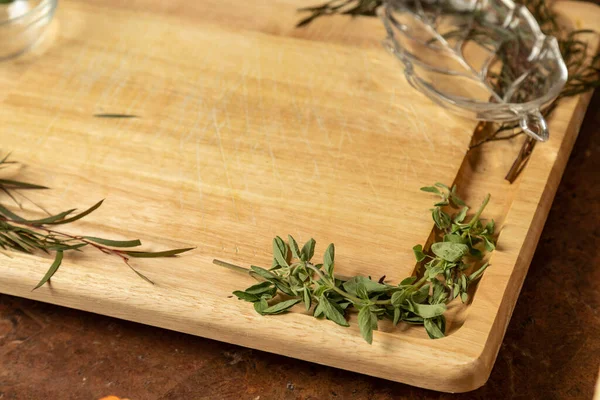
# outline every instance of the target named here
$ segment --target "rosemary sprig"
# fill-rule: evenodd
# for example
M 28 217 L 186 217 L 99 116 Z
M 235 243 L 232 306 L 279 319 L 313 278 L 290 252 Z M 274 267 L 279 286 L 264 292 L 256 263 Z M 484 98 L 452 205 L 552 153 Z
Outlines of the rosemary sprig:
M 358 310 L 358 322 L 362 336 L 370 344 L 373 339 L 373 331 L 377 329 L 379 319 L 389 319 L 395 325 L 402 321 L 411 324 L 423 325 L 431 338 L 444 338 L 446 322 L 444 315 L 447 303 L 458 297 L 465 303 L 469 298 L 469 287 L 481 277 L 488 264 L 482 262 L 485 253 L 495 250 L 494 232 L 495 228 L 493 220 L 484 225 L 480 216 L 491 198 L 488 194 L 479 208 L 467 221 L 468 208 L 456 193 L 456 186 L 450 187 L 438 183 L 420 190 L 432 193 L 439 197 L 431 211 L 436 228 L 436 241 L 430 246 L 430 252 L 425 252 L 422 245 L 415 245 L 413 249 L 416 260 L 423 267 L 420 274 L 406 278 L 398 284 L 384 283 L 385 276 L 376 281 L 362 275 L 348 278 L 335 274 L 335 247 L 331 243 L 326 250 L 321 264 L 313 261 L 316 242 L 312 238 L 300 248 L 293 236 L 288 236 L 287 244 L 280 236 L 273 239 L 273 262 L 270 269 L 254 266 L 248 269 L 214 259 L 214 264 L 240 272 L 247 273 L 260 282 L 244 290 L 232 292 L 240 299 L 253 303 L 255 310 L 262 315 L 276 315 L 287 311 L 295 305 L 300 303 L 317 318 L 325 318 L 343 326 L 348 326 L 346 315 L 350 309 Z M 452 215 L 447 212 L 453 208 Z
M 118 257 L 140 277 L 149 283 L 153 283 L 150 279 L 134 268 L 129 262 L 131 258 L 145 258 L 172 257 L 193 249 L 185 248 L 154 252 L 130 250 L 142 245 L 140 240 L 114 240 L 90 236 L 72 235 L 56 228 L 57 226 L 70 224 L 83 218 L 97 210 L 102 205 L 103 199 L 91 207 L 80 213 L 74 214 L 76 210 L 72 209 L 53 215 L 38 219 L 27 219 L 11 211 L 0 202 L 0 249 L 5 250 L 11 250 L 31 254 L 42 252 L 48 254 L 54 253 L 54 261 L 45 275 L 33 290 L 37 289 L 47 283 L 58 270 L 66 252 L 79 251 L 86 247 L 93 247 L 104 254 Z M 0 190 L 10 197 L 14 202 L 20 205 L 15 196 L 22 190 L 48 189 L 46 187 L 14 180 L 0 179 Z M 15 163 L 6 156 L 0 162 L 0 169 Z

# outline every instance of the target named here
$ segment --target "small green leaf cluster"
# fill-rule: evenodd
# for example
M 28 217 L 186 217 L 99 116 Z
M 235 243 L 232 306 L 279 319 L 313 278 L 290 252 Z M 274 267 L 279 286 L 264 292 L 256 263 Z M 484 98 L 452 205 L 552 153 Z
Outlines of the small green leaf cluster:
M 389 319 L 395 325 L 402 321 L 409 324 L 423 325 L 431 339 L 444 337 L 446 322 L 444 315 L 447 303 L 459 296 L 464 303 L 468 301 L 469 286 L 482 275 L 488 264 L 481 261 L 485 253 L 494 251 L 494 222 L 482 223 L 480 217 L 489 200 L 489 194 L 474 215 L 466 222 L 469 209 L 456 193 L 456 188 L 437 183 L 421 189 L 441 197 L 432 210 L 438 241 L 432 244 L 428 253 L 421 245 L 414 246 L 413 251 L 417 262 L 424 267 L 419 275 L 406 278 L 397 284 L 390 284 L 381 279 L 376 281 L 364 276 L 345 278 L 335 274 L 335 247 L 331 243 L 325 251 L 321 262 L 313 261 L 316 242 L 312 238 L 300 248 L 296 240 L 290 235 L 285 242 L 280 236 L 273 239 L 273 262 L 270 269 L 254 266 L 248 272 L 260 282 L 242 291 L 232 292 L 241 300 L 252 302 L 256 311 L 262 315 L 281 314 L 300 303 L 316 318 L 329 320 L 341 326 L 348 326 L 347 315 L 351 309 L 358 310 L 358 323 L 362 336 L 368 343 L 372 343 L 373 333 L 378 327 L 378 320 Z M 240 270 L 240 268 L 219 261 L 214 261 L 220 265 Z

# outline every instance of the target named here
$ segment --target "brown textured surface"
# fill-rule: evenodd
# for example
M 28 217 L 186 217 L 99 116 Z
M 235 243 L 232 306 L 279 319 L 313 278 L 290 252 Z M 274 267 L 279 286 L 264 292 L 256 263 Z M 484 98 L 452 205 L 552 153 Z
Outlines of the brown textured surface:
M 110 394 L 137 399 L 491 399 L 501 398 L 530 399 L 588 399 L 592 397 L 600 362 L 600 293 L 596 283 L 600 281 L 600 256 L 597 249 L 600 245 L 600 92 L 594 97 L 564 175 L 490 380 L 479 390 L 461 395 L 441 394 L 356 374 L 187 335 L 8 296 L 0 294 L 0 399 L 97 399 Z

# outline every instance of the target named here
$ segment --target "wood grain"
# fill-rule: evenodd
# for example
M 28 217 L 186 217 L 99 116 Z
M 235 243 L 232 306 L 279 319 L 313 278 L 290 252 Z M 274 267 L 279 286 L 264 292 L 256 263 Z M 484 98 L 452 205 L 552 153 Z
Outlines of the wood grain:
M 54 211 L 73 205 L 85 207 L 104 197 L 109 200 L 96 214 L 69 229 L 118 238 L 141 238 L 150 250 L 170 246 L 197 246 L 195 252 L 175 260 L 143 260 L 135 265 L 158 284 L 150 287 L 118 261 L 90 252 L 68 259 L 49 286 L 30 292 L 50 263 L 48 257 L 19 255 L 1 261 L 0 291 L 203 336 L 443 391 L 466 391 L 481 386 L 487 379 L 589 98 L 585 96 L 562 103 L 551 122 L 552 140 L 537 147 L 524 175 L 512 186 L 502 180 L 519 147 L 519 142 L 491 144 L 465 156 L 475 123 L 448 114 L 416 92 L 405 82 L 398 64 L 378 43 L 385 33 L 376 19 L 329 18 L 303 30 L 292 29 L 300 1 L 226 3 L 213 1 L 198 2 L 112 1 L 62 1 L 57 15 L 58 33 L 50 47 L 32 58 L 0 65 L 0 82 L 11 82 L 0 109 L 0 141 L 28 166 L 22 177 L 49 185 L 55 189 L 32 197 Z M 494 197 L 487 213 L 502 225 L 498 250 L 469 307 L 452 304 L 448 338 L 431 342 L 421 328 L 382 328 L 371 347 L 363 341 L 353 320 L 349 329 L 314 320 L 300 311 L 272 318 L 258 316 L 248 304 L 229 298 L 231 291 L 251 284 L 251 279 L 211 265 L 213 257 L 242 264 L 269 265 L 271 237 L 288 233 L 305 240 L 313 235 L 321 253 L 329 241 L 337 244 L 337 267 L 342 274 L 385 275 L 394 282 L 413 272 L 412 245 L 425 242 L 432 229 L 427 210 L 431 199 L 417 188 L 435 181 L 456 182 L 470 203 L 477 203 L 487 191 Z M 577 3 L 558 3 L 578 27 L 590 27 L 600 15 L 598 7 Z M 96 113 L 124 113 L 140 115 L 137 120 L 94 119 Z

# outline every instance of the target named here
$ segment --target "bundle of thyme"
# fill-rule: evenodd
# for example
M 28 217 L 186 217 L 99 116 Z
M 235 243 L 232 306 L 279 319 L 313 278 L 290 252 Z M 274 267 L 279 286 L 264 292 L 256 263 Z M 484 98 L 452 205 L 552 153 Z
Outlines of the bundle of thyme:
M 451 188 L 440 183 L 420 189 L 432 193 L 439 197 L 431 211 L 436 228 L 436 236 L 429 252 L 425 252 L 422 245 L 413 246 L 413 250 L 416 260 L 421 267 L 417 275 L 406 278 L 396 285 L 384 282 L 385 276 L 378 280 L 362 276 L 347 278 L 335 274 L 335 249 L 333 243 L 328 246 L 321 262 L 313 261 L 316 242 L 312 238 L 300 248 L 295 239 L 289 235 L 287 243 L 279 237 L 273 239 L 273 262 L 270 269 L 254 266 L 247 269 L 215 259 L 214 264 L 249 274 L 260 282 L 242 291 L 233 292 L 239 299 L 253 303 L 255 310 L 262 315 L 275 315 L 285 312 L 300 302 L 316 318 L 325 318 L 343 326 L 349 326 L 345 316 L 351 308 L 358 310 L 358 322 L 362 336 L 370 344 L 373 339 L 373 331 L 377 329 L 379 319 L 389 319 L 395 325 L 402 321 L 411 324 L 423 325 L 431 338 L 444 338 L 446 323 L 444 315 L 447 303 L 458 297 L 465 303 L 469 298 L 468 292 L 471 285 L 481 277 L 488 264 L 482 261 L 486 253 L 495 250 L 494 232 L 495 225 L 493 220 L 484 225 L 480 217 L 490 198 L 488 194 L 478 210 L 466 222 L 469 209 L 456 193 L 456 185 Z
M 133 258 L 145 258 L 172 257 L 191 250 L 191 248 L 174 249 L 165 251 L 154 252 L 131 250 L 136 247 L 141 246 L 140 240 L 113 240 L 91 236 L 73 235 L 56 228 L 62 225 L 68 225 L 87 216 L 97 210 L 102 205 L 103 200 L 82 212 L 75 214 L 76 209 L 70 209 L 60 213 L 37 219 L 27 219 L 11 211 L 7 207 L 0 203 L 0 249 L 9 250 L 32 254 L 37 253 L 54 254 L 54 260 L 46 274 L 35 287 L 34 290 L 49 282 L 61 265 L 65 253 L 79 251 L 86 247 L 92 247 L 104 254 L 118 257 L 140 277 L 149 283 L 153 283 L 150 279 L 132 267 L 129 261 Z M 21 181 L 5 179 L 0 179 L 0 191 L 7 195 L 17 205 L 22 206 L 17 196 L 30 200 L 22 191 L 47 189 L 47 187 Z M 13 164 L 18 164 L 14 161 L 10 161 L 8 154 L 0 162 L 0 170 Z
M 545 118 L 549 117 L 562 99 L 578 95 L 600 86 L 600 54 L 590 55 L 588 51 L 588 42 L 584 40 L 586 35 L 595 34 L 590 30 L 581 30 L 567 31 L 560 26 L 557 16 L 550 8 L 545 0 L 517 0 L 516 3 L 526 6 L 535 18 L 544 34 L 557 39 L 561 53 L 569 72 L 568 80 L 560 94 L 542 113 Z M 482 45 L 500 49 L 496 54 L 503 65 L 499 73 L 489 72 L 489 79 L 499 94 L 521 74 L 513 68 L 525 68 L 527 61 L 526 46 L 517 46 L 521 33 L 516 31 L 513 38 L 499 37 L 491 37 L 489 29 L 476 25 L 460 27 L 453 31 L 447 32 L 443 35 L 446 39 L 456 35 L 461 37 L 469 30 L 467 40 L 472 40 Z M 298 22 L 297 27 L 304 26 L 321 17 L 333 15 L 366 16 L 375 16 L 375 10 L 383 4 L 383 0 L 331 0 L 319 5 L 300 9 L 299 11 L 310 14 Z M 513 139 L 524 134 L 518 122 L 499 123 L 480 123 L 478 129 L 486 135 L 480 140 L 471 144 L 470 150 L 489 142 Z M 512 183 L 523 169 L 537 142 L 528 136 L 506 178 Z M 538 82 L 534 78 L 525 83 L 513 95 L 514 102 L 530 101 L 532 93 L 537 93 Z

